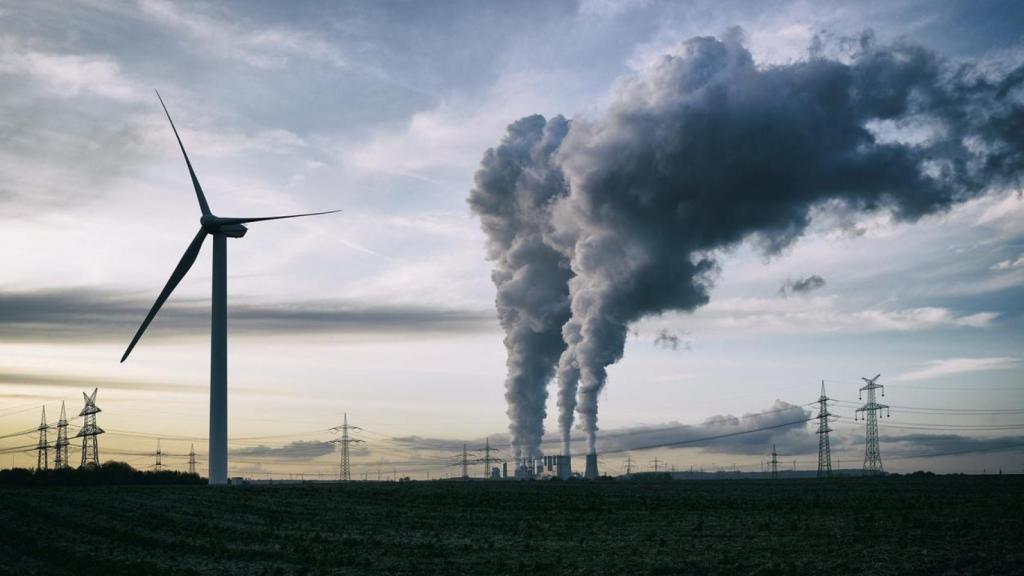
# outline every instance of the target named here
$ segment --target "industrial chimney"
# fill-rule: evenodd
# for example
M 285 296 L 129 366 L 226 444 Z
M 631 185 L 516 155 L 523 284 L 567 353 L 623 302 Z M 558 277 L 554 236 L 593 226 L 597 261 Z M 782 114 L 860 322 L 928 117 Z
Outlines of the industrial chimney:
M 598 470 L 597 453 L 590 453 L 586 455 L 585 479 L 597 479 L 599 475 Z

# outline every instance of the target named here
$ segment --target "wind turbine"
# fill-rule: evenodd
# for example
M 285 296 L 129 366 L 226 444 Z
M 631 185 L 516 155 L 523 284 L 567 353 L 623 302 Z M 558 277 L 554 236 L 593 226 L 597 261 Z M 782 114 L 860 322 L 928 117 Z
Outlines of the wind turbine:
M 341 210 L 280 216 L 240 218 L 236 217 L 218 217 L 212 213 L 177 131 L 162 99 L 157 91 L 158 98 L 171 125 L 185 160 L 202 214 L 200 220 L 201 227 L 191 242 L 120 360 L 123 364 L 161 307 L 194 263 L 207 236 L 213 236 L 213 267 L 212 292 L 210 386 L 209 461 L 209 484 L 227 484 L 227 328 L 226 305 L 227 269 L 226 260 L 226 238 L 242 238 L 247 232 L 246 223 L 309 216 L 338 212 Z

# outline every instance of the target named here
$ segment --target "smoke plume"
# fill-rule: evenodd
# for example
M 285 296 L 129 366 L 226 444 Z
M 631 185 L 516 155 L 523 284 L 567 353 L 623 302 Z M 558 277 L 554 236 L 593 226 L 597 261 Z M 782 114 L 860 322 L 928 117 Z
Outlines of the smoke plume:
M 794 279 L 787 279 L 780 287 L 778 292 L 781 297 L 788 297 L 792 295 L 804 295 L 821 288 L 825 286 L 826 282 L 820 275 L 812 275 L 805 278 Z
M 542 210 L 516 212 L 514 221 L 568 260 L 569 317 L 562 329 L 562 342 L 545 349 L 543 365 L 556 351 L 561 353 L 558 364 L 560 420 L 564 439 L 576 409 L 592 452 L 597 430 L 598 399 L 607 379 L 606 368 L 621 358 L 629 324 L 643 317 L 675 310 L 689 311 L 708 303 L 719 252 L 749 240 L 769 255 L 780 252 L 803 234 L 814 213 L 890 212 L 897 220 L 913 221 L 974 197 L 990 188 L 1015 185 L 1024 165 L 1023 67 L 1002 75 L 977 65 L 950 62 L 923 48 L 905 43 L 878 45 L 868 33 L 837 56 L 825 56 L 817 41 L 805 60 L 778 66 L 758 66 L 743 44 L 742 32 L 734 29 L 721 38 L 693 37 L 634 77 L 624 79 L 615 87 L 606 111 L 597 117 L 575 118 L 555 151 L 516 156 L 531 165 L 515 164 L 515 174 L 541 173 L 545 182 L 559 182 Z M 516 123 L 500 149 L 518 140 L 522 122 L 541 122 L 528 119 Z M 537 247 L 550 268 L 562 270 L 560 260 Z M 495 162 L 493 150 L 486 155 L 481 173 L 488 173 Z M 564 294 L 545 282 L 538 290 L 552 296 Z M 513 269 L 498 266 L 496 276 L 513 273 Z M 565 312 L 553 299 L 544 305 Z M 499 314 L 504 295 L 499 282 Z
M 506 399 L 515 459 L 539 456 L 547 396 L 547 383 L 552 378 L 555 362 L 564 348 L 560 329 L 569 317 L 568 285 L 570 271 L 567 258 L 545 243 L 543 237 L 550 228 L 550 210 L 555 200 L 568 194 L 562 172 L 552 164 L 552 154 L 568 131 L 568 122 L 560 116 L 547 121 L 542 116 L 530 116 L 511 124 L 501 145 L 485 154 L 469 199 L 472 210 L 479 216 L 488 240 L 488 254 L 494 265 L 492 279 L 497 289 L 496 304 L 499 320 L 506 334 L 504 341 L 507 351 Z

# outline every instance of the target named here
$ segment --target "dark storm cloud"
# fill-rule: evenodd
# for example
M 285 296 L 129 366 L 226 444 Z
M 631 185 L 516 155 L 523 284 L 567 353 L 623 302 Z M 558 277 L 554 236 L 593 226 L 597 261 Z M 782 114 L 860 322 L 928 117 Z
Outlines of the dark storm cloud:
M 817 450 L 817 441 L 815 431 L 806 423 L 812 414 L 805 408 L 776 399 L 772 406 L 760 412 L 746 413 L 741 416 L 719 415 L 711 416 L 699 425 L 668 424 L 612 429 L 602 435 L 598 446 L 601 453 L 624 452 L 632 450 L 676 447 L 700 449 L 705 452 L 736 454 L 764 454 L 773 441 L 786 454 L 805 454 Z M 485 438 L 467 440 L 407 436 L 393 438 L 389 441 L 407 449 L 447 456 L 460 454 L 465 442 L 470 451 L 479 452 L 484 445 Z M 491 447 L 509 439 L 500 435 L 490 435 Z M 561 447 L 561 437 L 556 440 L 546 441 L 542 444 L 551 448 Z
M 193 392 L 206 389 L 209 387 L 183 383 L 142 381 L 133 381 L 94 377 L 56 374 L 48 374 L 21 372 L 0 369 L 0 385 L 12 385 L 36 387 L 44 386 L 49 387 L 71 388 L 77 390 L 83 390 L 99 387 L 110 389 L 135 390 L 147 390 L 165 392 Z
M 509 443 L 509 436 L 502 434 L 495 434 L 484 438 L 478 438 L 466 440 L 424 437 L 416 435 L 389 438 L 389 442 L 403 448 L 421 452 L 431 452 L 443 455 L 461 454 L 464 444 L 470 452 L 480 452 L 484 447 L 488 439 L 492 450 L 501 451 L 501 446 Z
M 26 292 L 0 292 L 0 341 L 39 341 L 112 340 L 129 338 L 152 304 L 149 293 L 104 291 L 89 289 L 62 289 Z M 481 311 L 440 309 L 409 306 L 357 306 L 335 301 L 311 301 L 285 304 L 232 304 L 229 311 L 232 331 L 243 333 L 289 332 L 300 333 L 411 333 L 420 334 L 488 331 L 492 314 Z M 208 328 L 209 309 L 206 301 L 178 298 L 168 303 L 154 323 L 154 335 L 198 334 Z
M 707 303 L 718 266 L 717 253 L 749 240 L 767 255 L 777 254 L 802 236 L 817 209 L 841 215 L 885 211 L 902 221 L 913 221 L 979 195 L 989 189 L 1017 185 L 1024 165 L 1024 107 L 1019 68 L 1001 74 L 976 65 L 950 62 L 924 48 L 906 43 L 878 45 L 870 34 L 838 45 L 839 56 L 829 56 L 818 41 L 805 60 L 774 66 L 757 66 L 743 43 L 742 32 L 734 29 L 723 38 L 699 37 L 688 40 L 641 73 L 618 84 L 603 115 L 575 119 L 553 157 L 569 186 L 568 195 L 557 199 L 549 211 L 551 221 L 530 224 L 545 231 L 543 239 L 568 259 L 573 275 L 569 281 L 570 317 L 562 331 L 565 347 L 556 370 L 561 390 L 578 390 L 575 405 L 593 450 L 597 431 L 598 400 L 607 378 L 607 367 L 621 359 L 630 322 L 671 310 L 691 311 Z M 570 402 L 560 404 L 563 434 L 572 418 Z M 550 173 L 550 160 L 535 168 Z
M 817 450 L 816 435 L 807 422 L 812 416 L 811 412 L 803 407 L 778 400 L 769 408 L 760 412 L 748 413 L 738 417 L 733 415 L 716 415 L 708 418 L 702 424 L 692 426 L 672 424 L 621 429 L 602 434 L 598 448 L 600 453 L 621 452 L 649 448 L 698 448 L 705 452 L 748 455 L 765 454 L 774 442 L 781 451 L 790 454 L 803 454 Z
M 979 438 L 954 434 L 909 434 L 905 435 L 880 435 L 881 442 L 899 444 L 901 451 L 893 456 L 903 459 L 910 458 L 952 455 L 959 453 L 968 453 L 1017 448 L 1024 448 L 1024 436 L 1011 436 Z
M 260 446 L 232 449 L 230 453 L 232 457 L 247 458 L 292 459 L 310 459 L 332 453 L 335 449 L 335 445 L 330 442 L 322 441 L 303 441 L 299 440 L 279 447 Z
M 488 257 L 494 264 L 492 279 L 497 289 L 496 306 L 500 323 L 506 335 L 504 341 L 507 351 L 506 401 L 515 458 L 538 456 L 544 431 L 543 424 L 546 415 L 547 385 L 553 375 L 556 362 L 564 347 L 560 330 L 569 317 L 568 282 L 571 275 L 567 259 L 543 241 L 548 232 L 552 202 L 568 193 L 561 172 L 551 164 L 551 154 L 563 140 L 569 124 L 559 116 L 548 121 L 540 116 L 531 116 L 511 124 L 500 146 L 486 152 L 469 199 L 473 212 L 478 215 L 487 238 Z M 575 389 L 559 396 L 559 405 L 574 401 Z
M 780 296 L 785 297 L 792 295 L 803 295 L 824 287 L 826 283 L 823 277 L 816 275 L 812 275 L 805 278 L 794 279 L 787 279 L 780 287 L 778 292 Z

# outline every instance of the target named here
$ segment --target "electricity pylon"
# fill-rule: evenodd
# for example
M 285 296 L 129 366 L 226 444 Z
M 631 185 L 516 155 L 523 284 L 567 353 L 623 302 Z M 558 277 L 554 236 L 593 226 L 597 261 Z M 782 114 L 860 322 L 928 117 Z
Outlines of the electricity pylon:
M 66 418 L 65 406 L 62 400 L 61 414 L 57 424 L 57 439 L 55 445 L 54 468 L 58 470 L 69 468 L 68 453 L 69 442 L 67 435 L 68 422 Z
M 80 466 L 97 466 L 99 463 L 99 457 L 97 436 L 105 432 L 96 425 L 96 414 L 102 411 L 95 405 L 98 388 L 94 388 L 94 392 L 90 395 L 83 394 L 85 401 L 85 405 L 79 415 L 84 417 L 84 424 L 75 437 L 82 437 L 81 462 Z
M 653 466 L 653 470 L 656 474 L 659 470 L 659 466 L 660 460 L 656 457 L 652 460 Z
M 880 451 L 878 432 L 878 413 L 885 409 L 886 417 L 889 417 L 889 406 L 876 402 L 876 390 L 881 389 L 884 398 L 884 386 L 877 383 L 880 373 L 873 378 L 862 378 L 867 384 L 860 388 L 859 398 L 862 398 L 863 392 L 867 391 L 867 402 L 855 411 L 855 422 L 858 418 L 858 415 L 863 412 L 866 423 L 866 437 L 865 456 L 863 466 L 864 471 L 870 474 L 880 474 L 884 472 Z
M 481 449 L 484 453 L 484 457 L 478 460 L 484 464 L 484 479 L 490 479 L 491 469 L 491 463 L 497 463 L 505 461 L 501 458 L 491 457 L 491 451 L 498 451 L 498 448 L 491 448 L 489 444 L 489 438 L 485 438 L 485 446 Z
M 155 453 L 155 464 L 153 465 L 154 471 L 158 472 L 162 470 L 162 455 L 160 439 L 157 439 L 157 449 Z
M 37 470 L 45 471 L 49 469 L 48 446 L 48 426 L 46 422 L 45 405 L 42 408 L 42 416 L 40 425 L 37 429 L 39 433 L 39 437 L 36 449 L 37 453 Z
M 461 461 L 462 473 L 462 480 L 469 480 L 468 467 L 468 457 L 467 446 L 464 442 Z
M 347 411 L 343 416 L 343 424 L 332 428 L 331 431 L 341 432 L 341 438 L 333 440 L 332 443 L 336 443 L 341 445 L 341 451 L 339 467 L 339 481 L 351 481 L 350 458 L 350 444 L 355 443 L 363 443 L 363 440 L 351 437 L 349 433 L 350 430 L 361 430 L 361 428 L 347 424 Z
M 773 480 L 777 479 L 778 475 L 778 456 L 774 442 L 772 446 L 771 459 L 771 479 Z
M 819 413 L 817 417 L 819 423 L 817 433 L 819 437 L 818 465 L 817 474 L 817 478 L 830 478 L 832 475 L 832 471 L 830 451 L 829 433 L 832 430 L 828 427 L 830 414 L 827 405 L 829 399 L 826 395 L 824 381 L 822 381 L 821 394 L 818 400 L 819 406 Z
M 631 456 L 627 454 L 626 469 L 626 474 L 627 476 L 631 476 L 632 472 L 632 463 Z
M 196 474 L 195 470 L 196 464 L 196 454 L 194 450 L 194 442 L 190 447 L 190 451 L 188 455 L 188 474 Z

